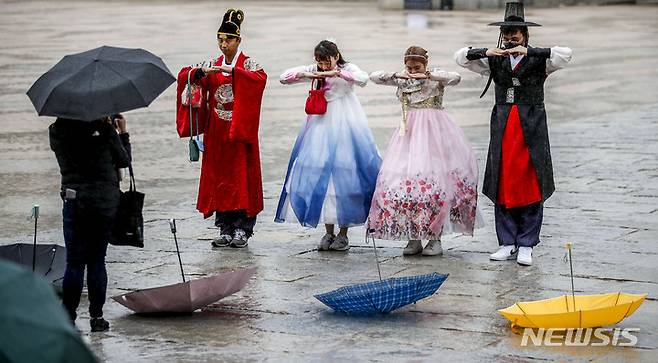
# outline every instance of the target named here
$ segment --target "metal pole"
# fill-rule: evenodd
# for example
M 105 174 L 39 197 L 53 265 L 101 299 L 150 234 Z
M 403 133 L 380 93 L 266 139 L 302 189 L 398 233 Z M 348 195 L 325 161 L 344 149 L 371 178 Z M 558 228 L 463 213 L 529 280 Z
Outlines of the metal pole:
M 567 247 L 569 256 L 570 270 L 571 283 L 572 291 L 572 296 L 574 311 L 576 311 L 575 295 L 574 282 L 573 275 L 572 254 L 572 243 L 567 243 Z
M 181 258 L 176 234 L 176 228 L 175 219 L 170 219 L 169 221 L 172 234 L 173 234 L 175 242 L 177 255 L 178 257 L 180 268 L 183 282 L 186 282 Z
M 35 204 L 33 207 L 33 215 L 35 220 L 34 223 L 34 233 L 33 252 L 33 256 L 32 271 L 34 272 L 36 268 L 36 260 L 37 238 L 38 221 L 39 215 L 39 205 Z
M 375 255 L 378 273 L 379 279 L 381 283 L 382 279 L 379 261 L 378 258 L 377 248 L 376 246 L 375 239 L 376 238 L 372 237 L 373 246 Z M 366 227 L 366 244 L 368 240 L 368 230 Z

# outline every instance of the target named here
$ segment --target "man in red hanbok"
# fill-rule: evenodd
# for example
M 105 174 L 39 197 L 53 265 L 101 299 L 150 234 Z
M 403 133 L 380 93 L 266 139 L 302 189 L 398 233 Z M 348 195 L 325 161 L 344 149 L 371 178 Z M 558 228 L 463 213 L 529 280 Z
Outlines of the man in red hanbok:
M 218 45 L 222 53 L 221 57 L 196 67 L 184 67 L 178 75 L 177 126 L 181 137 L 203 133 L 203 154 L 197 208 L 207 218 L 215 214 L 215 224 L 219 229 L 219 236 L 212 241 L 213 247 L 246 247 L 253 232 L 257 214 L 263 209 L 263 200 L 258 135 L 261 103 L 267 75 L 260 65 L 241 51 L 242 40 L 240 30 L 245 15 L 241 10 L 229 9 L 225 14 L 217 35 Z M 188 90 L 188 82 L 192 85 Z

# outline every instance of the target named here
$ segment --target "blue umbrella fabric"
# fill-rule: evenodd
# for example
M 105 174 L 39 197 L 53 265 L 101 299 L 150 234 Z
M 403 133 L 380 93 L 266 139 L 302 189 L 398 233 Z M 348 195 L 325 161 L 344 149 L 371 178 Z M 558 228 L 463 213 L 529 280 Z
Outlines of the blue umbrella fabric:
M 52 116 L 70 119 L 88 121 L 147 106 L 176 80 L 161 58 L 145 50 L 103 46 L 83 52 L 66 56 L 45 73 L 32 85 L 27 94 L 40 116 Z
M 346 286 L 327 293 L 315 295 L 317 299 L 329 307 L 338 312 L 357 315 L 370 315 L 378 313 L 387 313 L 404 306 L 418 301 L 435 293 L 447 278 L 449 274 L 440 274 L 435 272 L 430 274 L 393 278 L 361 284 Z

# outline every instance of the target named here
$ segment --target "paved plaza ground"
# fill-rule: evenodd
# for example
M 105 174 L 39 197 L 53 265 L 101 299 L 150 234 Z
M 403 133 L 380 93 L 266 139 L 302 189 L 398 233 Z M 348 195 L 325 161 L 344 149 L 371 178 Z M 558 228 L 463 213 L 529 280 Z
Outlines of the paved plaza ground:
M 546 204 L 542 242 L 535 250 L 534 266 L 490 262 L 487 255 L 496 249 L 492 203 L 482 195 L 479 202 L 487 225 L 472 237 L 452 236 L 444 238 L 444 257 L 402 257 L 403 242 L 378 241 L 382 272 L 386 277 L 438 272 L 451 275 L 434 296 L 385 316 L 355 318 L 333 313 L 312 296 L 341 286 L 378 279 L 372 247 L 363 241 L 363 227 L 350 230 L 352 249 L 346 253 L 314 251 L 323 231 L 272 222 L 290 151 L 303 118 L 304 86 L 283 87 L 277 76 L 289 66 L 312 63 L 312 47 L 322 38 L 334 37 L 346 58 L 368 71 L 402 69 L 401 54 L 413 43 L 430 49 L 431 64 L 462 73 L 462 83 L 447 90 L 444 105 L 465 131 L 475 149 L 482 179 L 488 141 L 488 120 L 493 94 L 477 99 L 486 79 L 457 67 L 452 58 L 453 51 L 465 45 L 494 46 L 497 30 L 484 24 L 501 19 L 502 12 L 418 12 L 380 11 L 374 3 L 246 1 L 242 2 L 94 2 L 0 2 L 0 244 L 31 241 L 31 222 L 26 219 L 32 204 L 41 204 L 39 243 L 62 243 L 58 166 L 48 145 L 47 126 L 53 119 L 37 117 L 25 93 L 34 80 L 65 54 L 105 45 L 145 48 L 161 56 L 173 72 L 185 65 L 216 56 L 215 32 L 225 8 L 238 5 L 245 10 L 243 50 L 263 65 L 270 77 L 263 105 L 261 143 L 265 205 L 248 248 L 212 250 L 209 243 L 217 231 L 194 210 L 200 164 L 186 161 L 187 141 L 178 139 L 174 125 L 174 86 L 167 90 L 150 108 L 127 112 L 138 188 L 146 194 L 146 246 L 143 250 L 111 247 L 108 252 L 108 295 L 180 281 L 179 269 L 167 218 L 178 218 L 179 238 L 186 273 L 191 279 L 247 266 L 258 266 L 258 272 L 244 290 L 188 317 L 138 317 L 112 300 L 106 303 L 105 316 L 113 326 L 108 333 L 89 334 L 85 295 L 78 326 L 96 354 L 106 362 L 307 361 L 443 361 L 460 358 L 472 361 L 584 360 L 607 361 L 656 361 L 658 357 L 658 87 L 658 7 L 631 6 L 528 9 L 525 17 L 545 26 L 531 30 L 531 43 L 539 46 L 562 45 L 575 49 L 572 65 L 548 77 L 546 99 L 557 192 Z M 520 300 L 538 300 L 570 292 L 569 265 L 563 262 L 566 241 L 574 242 L 574 274 L 577 295 L 608 292 L 649 293 L 645 304 L 619 327 L 640 329 L 636 347 L 521 347 L 521 338 L 496 311 Z M 357 91 L 382 153 L 401 113 L 392 88 L 371 85 Z

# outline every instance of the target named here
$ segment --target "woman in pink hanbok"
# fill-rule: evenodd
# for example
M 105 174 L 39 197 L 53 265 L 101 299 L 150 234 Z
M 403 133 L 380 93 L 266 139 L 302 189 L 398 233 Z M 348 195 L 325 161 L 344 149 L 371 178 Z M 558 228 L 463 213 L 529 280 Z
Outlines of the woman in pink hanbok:
M 390 240 L 408 240 L 403 255 L 420 254 L 430 256 L 442 254 L 440 237 L 453 232 L 472 236 L 476 221 L 480 224 L 481 218 L 477 210 L 477 184 L 478 170 L 473 151 L 465 135 L 443 108 L 442 101 L 445 86 L 458 84 L 460 80 L 460 74 L 437 69 L 427 70 L 428 59 L 427 51 L 420 47 L 412 46 L 404 54 L 405 71 L 390 73 L 379 71 L 371 74 L 370 79 L 375 83 L 397 87 L 397 96 L 402 104 L 402 121 L 390 141 L 379 173 L 368 219 L 368 230 L 371 237 Z M 422 239 L 429 241 L 423 249 Z

